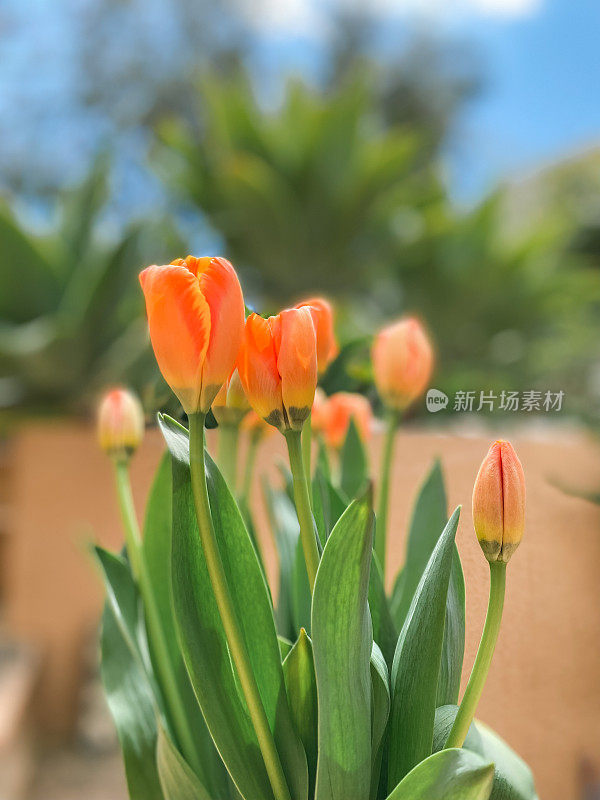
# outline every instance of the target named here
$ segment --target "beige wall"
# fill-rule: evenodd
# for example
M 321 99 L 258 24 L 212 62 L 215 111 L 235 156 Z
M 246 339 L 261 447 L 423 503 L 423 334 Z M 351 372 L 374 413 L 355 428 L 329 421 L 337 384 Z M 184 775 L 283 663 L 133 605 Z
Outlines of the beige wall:
M 504 736 L 533 767 L 542 800 L 575 800 L 578 765 L 583 755 L 600 764 L 600 509 L 557 491 L 548 480 L 555 476 L 578 487 L 600 488 L 600 450 L 580 436 L 531 439 L 517 436 L 513 440 L 525 468 L 528 492 L 527 537 L 509 565 L 507 599 L 497 651 L 478 714 Z M 78 677 L 80 643 L 97 621 L 101 599 L 101 586 L 85 551 L 85 542 L 95 539 L 116 549 L 121 540 L 108 460 L 96 448 L 91 430 L 58 425 L 30 427 L 13 440 L 11 457 L 13 498 L 8 555 L 8 617 L 12 629 L 42 646 L 48 659 L 40 699 L 40 724 L 55 737 L 68 730 L 76 710 L 73 689 Z M 470 497 L 474 476 L 491 439 L 407 433 L 398 439 L 390 521 L 390 573 L 400 565 L 411 501 L 434 456 L 441 455 L 447 480 L 450 505 L 464 504 L 458 538 L 467 583 L 467 670 L 472 664 L 485 613 L 488 585 L 488 569 L 471 529 Z M 162 447 L 159 434 L 152 430 L 133 464 L 136 497 L 140 510 Z M 264 443 L 259 461 L 271 469 L 279 454 L 284 457 L 282 436 L 274 435 Z M 276 572 L 273 549 L 260 508 L 260 526 L 271 578 Z M 380 441 L 376 436 L 371 449 L 377 465 Z

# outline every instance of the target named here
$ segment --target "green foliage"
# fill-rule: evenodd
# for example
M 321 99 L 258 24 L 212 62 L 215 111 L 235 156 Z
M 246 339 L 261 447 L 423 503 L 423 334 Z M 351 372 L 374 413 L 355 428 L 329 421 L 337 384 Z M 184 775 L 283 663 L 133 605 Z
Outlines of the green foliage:
M 370 288 L 376 275 L 389 264 L 389 219 L 401 196 L 408 200 L 411 187 L 428 179 L 421 171 L 422 149 L 417 136 L 408 126 L 389 127 L 374 91 L 375 78 L 366 68 L 356 80 L 322 95 L 298 81 L 289 81 L 281 108 L 272 113 L 263 111 L 247 78 L 240 72 L 237 79 L 208 73 L 198 85 L 199 117 L 195 125 L 172 119 L 158 130 L 165 147 L 160 149 L 160 163 L 166 178 L 194 203 L 225 238 L 227 252 L 260 291 L 279 301 L 318 288 L 339 295 Z
M 286 481 L 281 489 L 264 484 L 275 539 L 280 552 L 282 579 L 275 613 L 253 541 L 238 506 L 214 463 L 207 457 L 206 474 L 212 520 L 227 583 L 267 719 L 293 800 L 484 800 L 537 800 L 530 770 L 493 732 L 479 723 L 472 726 L 463 749 L 442 750 L 454 719 L 464 645 L 464 583 L 455 541 L 459 510 L 446 522 L 444 479 L 436 462 L 418 494 L 410 528 L 406 563 L 394 597 L 385 594 L 380 568 L 372 550 L 374 521 L 370 491 L 346 506 L 339 484 L 344 471 L 343 463 L 329 463 L 322 453 L 315 466 L 312 485 L 324 487 L 331 513 L 321 519 L 324 542 L 312 599 L 302 558 L 297 521 Z M 192 722 L 201 710 L 210 738 L 200 739 L 201 760 L 194 766 L 172 732 L 172 711 L 155 670 L 152 640 L 147 638 L 142 605 L 127 560 L 97 549 L 108 593 L 103 636 L 103 677 L 123 749 L 131 797 L 161 800 L 273 800 L 274 796 L 210 580 L 199 533 L 190 478 L 188 431 L 164 414 L 159 421 L 170 452 L 159 467 L 148 505 L 143 554 L 163 619 L 170 625 L 169 640 L 174 663 L 185 663 L 188 677 L 179 686 Z M 406 592 L 410 593 L 407 613 L 397 614 Z M 351 452 L 357 443 L 351 438 L 345 452 Z
M 388 800 L 463 800 L 488 800 L 493 779 L 494 766 L 473 753 L 460 749 L 448 749 L 432 755 L 416 766 L 390 794 Z
M 106 235 L 105 208 L 109 168 L 107 158 L 99 158 L 84 183 L 61 196 L 57 223 L 48 235 L 30 233 L 6 208 L 0 210 L 0 375 L 4 390 L 0 405 L 4 409 L 18 406 L 23 412 L 87 412 L 97 393 L 110 384 L 125 382 L 142 392 L 148 405 L 153 406 L 155 391 L 169 397 L 148 348 L 142 298 L 137 278 L 138 271 L 148 263 L 172 256 L 183 245 L 173 226 L 164 220 L 149 220 L 145 223 L 131 223 L 117 238 Z

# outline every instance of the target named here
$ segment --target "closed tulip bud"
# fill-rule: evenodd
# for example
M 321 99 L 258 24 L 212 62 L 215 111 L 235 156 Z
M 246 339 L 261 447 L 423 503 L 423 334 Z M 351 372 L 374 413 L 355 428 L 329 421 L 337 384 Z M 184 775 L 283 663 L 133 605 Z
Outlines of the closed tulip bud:
M 214 400 L 212 406 L 212 411 L 219 425 L 239 425 L 241 421 L 250 409 L 250 405 L 246 397 L 237 369 L 235 369 L 229 378 L 222 386 Z
M 339 392 L 329 397 L 324 415 L 324 435 L 328 445 L 334 448 L 338 448 L 342 446 L 345 440 L 352 420 L 353 420 L 363 441 L 367 441 L 370 434 L 372 417 L 371 406 L 367 399 L 360 394 L 343 392 Z
M 144 416 L 141 404 L 136 395 L 123 388 L 115 388 L 104 395 L 99 406 L 97 423 L 98 439 L 101 448 L 110 455 L 118 459 L 128 459 L 141 443 L 144 433 Z
M 265 319 L 254 313 L 247 318 L 238 361 L 238 370 L 245 393 L 251 405 L 260 417 L 283 432 L 287 429 L 300 430 L 310 414 L 313 402 L 317 379 L 316 335 L 310 309 L 306 308 L 288 309 L 276 316 Z
M 189 256 L 185 259 L 178 259 L 167 266 L 150 266 L 140 274 L 140 281 L 145 297 L 151 341 L 159 367 L 165 379 L 180 400 L 186 413 L 207 412 L 219 390 L 234 368 L 243 332 L 244 322 L 244 302 L 238 278 L 231 264 L 224 258 L 197 258 Z
M 491 562 L 500 561 L 507 562 L 521 541 L 524 529 L 525 503 L 525 481 L 522 466 L 511 444 L 506 441 L 496 441 L 490 448 L 480 467 L 474 487 L 472 504 L 474 525 L 477 537 L 487 559 Z
M 429 382 L 433 367 L 433 349 L 424 328 L 416 318 L 408 317 L 382 329 L 375 338 L 372 354 L 375 382 L 379 393 L 384 403 L 392 410 L 403 411 L 423 393 Z
M 296 305 L 296 308 L 309 307 L 315 328 L 317 347 L 317 363 L 319 375 L 324 373 L 330 363 L 336 356 L 339 349 L 335 337 L 333 317 L 333 310 L 331 304 L 323 298 L 311 298 Z

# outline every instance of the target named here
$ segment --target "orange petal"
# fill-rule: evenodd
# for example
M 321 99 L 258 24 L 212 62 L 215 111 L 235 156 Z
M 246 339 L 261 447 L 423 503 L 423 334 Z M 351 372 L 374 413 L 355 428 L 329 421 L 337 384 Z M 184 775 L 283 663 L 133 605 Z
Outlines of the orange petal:
M 310 307 L 311 313 L 315 329 L 317 345 L 317 363 L 319 373 L 323 373 L 337 354 L 339 349 L 335 337 L 332 306 L 326 299 L 316 297 L 298 303 L 295 308 Z
M 159 367 L 166 381 L 179 398 L 186 412 L 191 413 L 199 410 L 202 384 L 202 370 L 210 339 L 211 326 L 210 309 L 201 291 L 199 282 L 186 266 L 154 266 L 147 267 L 140 275 L 140 281 L 145 297 L 151 341 Z
M 240 351 L 238 357 L 238 371 L 245 392 L 249 402 L 258 415 L 276 427 L 282 427 L 284 419 L 280 376 L 277 367 L 277 357 L 270 322 L 255 314 L 251 314 L 246 320 Z
M 495 442 L 490 448 L 481 465 L 475 482 L 472 501 L 473 521 L 477 537 L 488 560 L 497 560 L 502 548 L 504 521 L 502 468 L 501 451 L 499 443 Z
M 420 322 L 414 318 L 404 318 L 379 332 L 374 343 L 372 355 L 375 380 L 379 394 L 389 407 L 399 410 L 403 410 L 422 394 L 429 382 L 433 367 L 433 352 L 430 342 Z
M 277 355 L 277 367 L 281 380 L 282 399 L 287 414 L 290 427 L 299 430 L 310 413 L 313 403 L 317 380 L 316 336 L 311 311 L 307 306 L 299 309 L 288 309 L 281 312 L 271 323 Z
M 230 262 L 223 258 L 197 259 L 195 265 L 201 290 L 209 306 L 211 323 L 209 342 L 202 374 L 201 409 L 207 411 L 219 389 L 234 369 L 241 344 L 244 327 L 244 304 L 242 292 L 236 272 Z
M 502 469 L 503 503 L 503 533 L 502 560 L 507 561 L 521 541 L 524 532 L 525 520 L 525 480 L 522 465 L 512 445 L 507 441 L 502 441 L 495 443 L 500 446 Z
M 328 443 L 331 447 L 338 448 L 342 446 L 346 438 L 351 420 L 353 420 L 363 441 L 367 440 L 370 433 L 372 413 L 370 404 L 366 398 L 356 393 L 339 392 L 329 397 L 328 410 L 326 417 L 325 436 Z

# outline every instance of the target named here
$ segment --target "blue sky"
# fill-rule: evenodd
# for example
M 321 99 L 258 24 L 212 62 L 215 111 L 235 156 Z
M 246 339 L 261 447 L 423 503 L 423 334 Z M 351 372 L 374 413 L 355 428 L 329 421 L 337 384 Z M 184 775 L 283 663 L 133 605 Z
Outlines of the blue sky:
M 373 0 L 369 7 L 385 22 L 389 37 L 405 28 L 408 19 L 432 30 L 473 44 L 484 66 L 485 80 L 483 92 L 465 111 L 456 139 L 449 149 L 449 165 L 453 189 L 457 197 L 468 201 L 475 199 L 501 181 L 530 171 L 555 159 L 600 142 L 600 0 L 411 0 Z M 311 0 L 257 0 L 264 12 L 254 15 L 268 54 L 309 67 L 326 23 Z
M 411 24 L 473 44 L 486 73 L 483 93 L 465 109 L 455 137 L 448 147 L 449 176 L 454 195 L 470 203 L 501 181 L 525 173 L 556 159 L 600 142 L 600 0 L 371 0 L 368 4 L 354 0 L 234 0 L 258 38 L 253 66 L 261 79 L 296 66 L 307 72 L 318 72 L 320 47 L 329 32 L 331 6 L 365 7 L 381 21 L 391 47 Z M 70 180 L 88 160 L 98 138 L 111 134 L 106 122 L 92 114 L 73 116 L 77 93 L 76 52 L 83 44 L 73 21 L 86 5 L 84 0 L 5 0 L 0 2 L 0 166 L 36 158 Z M 149 40 L 155 42 L 150 68 L 167 69 L 174 51 L 162 41 L 174 41 L 174 0 L 130 0 L 122 7 L 146 29 Z M 114 59 L 124 52 L 127 30 L 110 38 Z M 137 153 L 141 147 L 135 137 L 121 145 Z M 143 183 L 138 194 L 148 193 Z

